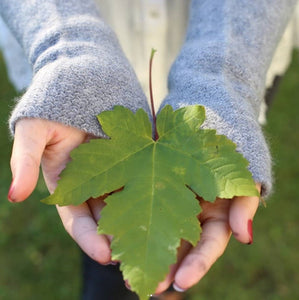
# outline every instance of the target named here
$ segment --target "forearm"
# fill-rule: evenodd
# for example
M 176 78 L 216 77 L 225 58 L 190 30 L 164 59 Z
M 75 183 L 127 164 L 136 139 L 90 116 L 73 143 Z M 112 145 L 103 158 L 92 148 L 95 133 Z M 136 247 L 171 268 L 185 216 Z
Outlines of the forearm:
M 103 134 L 95 116 L 102 111 L 111 109 L 116 104 L 123 105 L 133 110 L 141 107 L 147 110 L 147 102 L 133 70 L 122 52 L 116 37 L 109 27 L 103 22 L 93 2 L 89 0 L 85 1 L 76 0 L 66 1 L 17 1 L 3 0 L 0 4 L 0 10 L 6 22 L 23 48 L 33 69 L 34 75 L 33 82 L 14 110 L 11 120 L 11 129 L 14 130 L 14 125 L 17 120 L 24 117 L 34 117 L 57 121 L 75 127 L 99 136 Z
M 191 84 L 193 79 L 201 82 L 220 85 L 230 92 L 239 97 L 245 97 L 250 103 L 257 116 L 259 111 L 259 103 L 264 96 L 265 76 L 275 50 L 294 8 L 296 1 L 292 0 L 286 1 L 234 1 L 230 0 L 222 1 L 213 0 L 208 1 L 192 0 L 190 12 L 190 19 L 185 42 L 179 55 L 172 67 L 169 78 L 169 90 L 184 90 L 183 85 L 189 85 L 187 90 L 199 84 Z
M 264 94 L 265 76 L 277 44 L 291 14 L 295 1 L 234 1 L 230 0 L 224 1 L 211 0 L 207 1 L 194 0 L 191 5 L 189 26 L 187 32 L 186 40 L 178 57 L 172 67 L 169 76 L 169 94 L 163 104 L 170 104 L 176 108 L 187 105 L 200 104 L 206 106 L 207 116 L 205 127 L 214 128 L 221 134 L 226 135 L 237 144 L 237 149 L 248 159 L 250 164 L 249 168 L 255 180 L 262 183 L 263 194 L 267 195 L 271 189 L 271 160 L 268 148 L 257 120 L 260 106 Z

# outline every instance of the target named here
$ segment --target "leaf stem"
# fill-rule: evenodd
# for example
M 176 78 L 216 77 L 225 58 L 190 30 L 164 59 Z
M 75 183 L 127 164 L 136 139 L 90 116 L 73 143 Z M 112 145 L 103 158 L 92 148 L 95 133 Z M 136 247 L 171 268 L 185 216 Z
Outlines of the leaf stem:
M 153 59 L 154 55 L 157 50 L 153 49 L 152 49 L 150 58 L 149 67 L 149 86 L 150 98 L 151 108 L 153 119 L 153 124 L 154 140 L 157 141 L 159 137 L 157 130 L 156 123 L 156 115 L 155 110 L 153 97 L 152 82 L 152 69 Z

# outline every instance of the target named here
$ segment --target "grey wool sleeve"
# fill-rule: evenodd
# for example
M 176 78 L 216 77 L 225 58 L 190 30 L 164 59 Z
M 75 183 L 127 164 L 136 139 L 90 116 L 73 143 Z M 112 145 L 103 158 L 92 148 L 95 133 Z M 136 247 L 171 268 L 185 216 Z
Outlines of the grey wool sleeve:
M 113 32 L 102 20 L 93 1 L 89 0 L 80 1 L 72 0 L 41 0 L 37 1 L 25 0 L 0 0 L 0 10 L 2 17 L 23 49 L 33 69 L 33 80 L 27 91 L 19 100 L 10 118 L 10 127 L 13 134 L 15 123 L 20 119 L 26 117 L 40 118 L 60 122 L 66 125 L 72 126 L 97 136 L 104 136 L 101 128 L 95 116 L 103 111 L 112 109 L 114 105 L 123 105 L 134 111 L 140 107 L 149 112 L 147 100 L 138 81 L 134 71 L 125 57 Z
M 278 0 L 255 0 L 251 1 L 239 0 L 226 0 L 222 1 L 214 0 L 193 0 L 190 9 L 190 18 L 185 41 L 179 54 L 171 68 L 168 80 L 169 93 L 162 105 L 170 104 L 176 109 L 187 105 L 198 104 L 205 106 L 207 118 L 203 127 L 216 129 L 219 134 L 224 134 L 237 144 L 237 150 L 242 153 L 249 162 L 249 169 L 252 173 L 255 181 L 262 184 L 262 195 L 266 196 L 270 193 L 272 184 L 271 163 L 270 153 L 258 121 L 259 108 L 264 95 L 266 73 L 278 42 L 290 17 L 296 1 Z

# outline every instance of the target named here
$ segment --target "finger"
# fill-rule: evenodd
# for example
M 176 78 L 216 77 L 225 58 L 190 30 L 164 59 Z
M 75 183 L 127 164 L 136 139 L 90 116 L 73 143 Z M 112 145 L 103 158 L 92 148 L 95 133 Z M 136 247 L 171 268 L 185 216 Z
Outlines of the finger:
M 87 201 L 86 202 L 89 207 L 91 213 L 95 221 L 96 221 L 97 223 L 101 216 L 101 211 L 105 206 L 106 205 L 104 201 L 107 196 L 106 195 L 95 198 L 91 198 Z M 113 238 L 113 236 L 111 235 L 105 235 L 110 244 L 112 242 Z M 118 261 L 112 261 L 116 263 Z
M 24 200 L 31 194 L 35 187 L 39 176 L 39 168 L 42 154 L 46 145 L 45 134 L 46 130 L 44 126 L 37 126 L 32 120 L 24 119 L 25 120 L 18 121 L 15 130 L 15 135 L 11 160 L 11 167 L 13 180 L 8 195 L 8 199 L 13 202 L 19 202 Z
M 179 266 L 183 259 L 190 250 L 192 246 L 187 242 L 186 241 L 182 241 L 180 246 L 178 250 L 178 254 L 177 261 L 176 263 L 170 266 L 170 271 L 163 282 L 159 283 L 155 293 L 156 295 L 160 294 L 166 290 L 170 285 L 173 282 L 175 274 Z
M 70 235 L 76 242 L 84 252 L 94 260 L 102 264 L 108 264 L 111 260 L 111 253 L 109 241 L 107 239 L 104 235 L 99 235 L 97 232 L 97 225 L 86 202 L 78 206 L 67 206 L 61 207 L 57 206 L 57 209 L 64 226 L 66 230 Z
M 259 204 L 259 197 L 251 197 L 245 196 L 243 197 L 236 197 L 231 200 L 231 206 L 229 212 L 229 223 L 234 236 L 237 240 L 243 243 L 250 244 L 253 242 L 253 238 L 252 223 L 253 219 Z M 257 187 L 260 191 L 260 185 L 257 185 Z
M 98 222 L 98 221 L 101 217 L 101 212 L 102 210 L 106 205 L 104 201 L 107 197 L 106 195 L 95 198 L 91 198 L 86 201 L 90 209 L 90 211 L 95 221 Z
M 223 219 L 208 219 L 202 226 L 202 231 L 201 238 L 197 246 L 190 251 L 181 264 L 175 276 L 173 286 L 178 291 L 183 291 L 189 288 L 198 282 L 208 271 L 214 263 L 223 253 L 228 243 L 231 233 L 227 220 Z
M 61 124 L 52 122 L 51 126 L 52 130 L 52 135 L 49 140 L 41 161 L 44 178 L 49 191 L 53 193 L 56 187 L 59 175 L 69 161 L 70 159 L 70 152 L 75 148 L 86 140 L 86 133 L 78 129 L 70 127 L 65 126 Z M 55 134 L 55 132 L 58 133 L 60 134 Z

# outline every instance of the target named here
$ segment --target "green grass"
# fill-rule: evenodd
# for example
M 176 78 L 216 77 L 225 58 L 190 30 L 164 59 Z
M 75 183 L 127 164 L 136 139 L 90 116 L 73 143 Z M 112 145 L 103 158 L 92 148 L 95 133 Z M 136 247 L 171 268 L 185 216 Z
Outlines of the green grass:
M 254 221 L 254 242 L 251 246 L 238 244 L 233 238 L 224 256 L 213 267 L 205 278 L 186 295 L 189 300 L 222 299 L 237 300 L 261 299 L 278 300 L 299 299 L 299 243 L 298 239 L 299 219 L 299 190 L 297 185 L 299 177 L 299 160 L 298 156 L 299 138 L 299 53 L 295 52 L 291 67 L 282 82 L 270 113 L 265 131 L 272 148 L 276 181 L 274 194 L 268 201 L 268 207 L 259 209 Z M 13 105 L 12 99 L 17 96 L 7 79 L 2 59 L 0 58 L 0 134 L 1 138 L 0 151 L 1 156 L 0 191 L 1 200 L 0 205 L 0 299 L 8 300 L 69 299 L 79 299 L 81 286 L 80 253 L 76 245 L 65 232 L 54 207 L 44 205 L 38 201 L 47 194 L 44 184 L 40 181 L 34 194 L 22 204 L 11 204 L 6 199 L 11 177 L 9 166 L 9 160 L 11 148 L 11 140 L 8 135 L 7 124 L 8 115 Z

